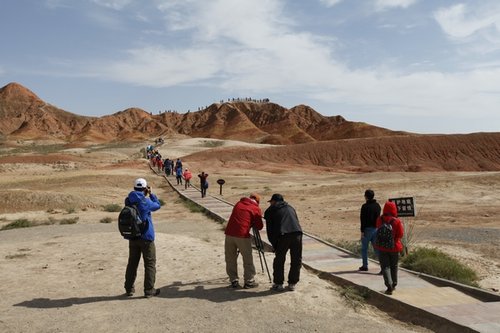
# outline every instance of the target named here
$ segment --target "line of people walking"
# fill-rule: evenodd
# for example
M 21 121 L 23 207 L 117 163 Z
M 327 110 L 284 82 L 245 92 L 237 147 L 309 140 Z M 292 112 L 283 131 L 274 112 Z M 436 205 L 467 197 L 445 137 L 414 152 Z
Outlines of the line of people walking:
M 225 230 L 224 250 L 227 274 L 232 288 L 256 288 L 259 284 L 255 280 L 256 270 L 253 262 L 251 229 L 262 230 L 265 218 L 268 239 L 275 255 L 273 262 L 273 278 L 271 289 L 278 292 L 286 290 L 294 291 L 299 280 L 302 261 L 302 242 L 303 232 L 295 209 L 285 201 L 283 195 L 275 192 L 268 201 L 269 205 L 263 216 L 260 206 L 261 196 L 252 192 L 248 197 L 241 198 L 234 206 Z M 357 269 L 361 272 L 368 271 L 368 249 L 370 242 L 379 260 L 380 266 L 387 294 L 392 294 L 398 285 L 398 266 L 399 256 L 403 249 L 402 239 L 404 234 L 403 224 L 399 218 L 395 203 L 387 200 L 382 211 L 373 190 L 367 189 L 364 194 L 365 202 L 360 209 L 360 232 L 362 265 Z M 137 269 L 137 252 L 143 251 L 145 267 L 152 267 L 151 252 L 142 245 L 130 245 L 129 263 L 127 270 L 125 287 L 127 294 L 133 293 L 133 282 L 135 278 L 133 266 Z M 150 196 L 146 206 L 140 200 L 139 211 L 151 225 L 151 231 L 144 241 L 154 241 L 154 231 L 150 215 L 152 210 L 159 209 L 154 204 L 157 199 L 150 190 L 146 191 L 141 185 L 147 186 L 145 180 L 142 185 L 136 180 L 135 192 L 143 192 L 143 197 Z M 187 190 L 193 175 L 188 169 L 182 170 L 182 161 L 178 158 L 174 165 L 172 159 L 169 165 L 174 167 L 178 186 L 184 184 Z M 208 185 L 208 174 L 203 171 L 199 175 L 201 197 L 205 198 Z M 151 279 L 154 286 L 154 275 L 149 268 L 145 269 L 149 269 L 147 286 L 145 280 L 145 294 L 150 295 L 156 292 L 151 284 Z M 285 258 L 290 251 L 290 267 L 287 279 L 287 288 L 284 287 L 285 277 Z M 243 261 L 243 282 L 241 285 L 237 262 L 240 253 Z M 159 152 L 151 149 L 150 161 L 157 164 Z M 383 241 L 381 234 L 385 229 L 387 238 Z M 131 194 L 131 198 L 141 197 L 140 193 Z

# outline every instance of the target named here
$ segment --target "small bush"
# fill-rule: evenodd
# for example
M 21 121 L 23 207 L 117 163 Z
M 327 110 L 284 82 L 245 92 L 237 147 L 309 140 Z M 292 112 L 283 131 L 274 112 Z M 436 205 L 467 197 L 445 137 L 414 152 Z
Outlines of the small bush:
M 402 259 L 401 266 L 408 269 L 457 282 L 473 286 L 477 286 L 478 275 L 473 270 L 461 263 L 456 259 L 437 249 L 433 248 L 417 248 L 407 256 Z
M 21 228 L 33 227 L 33 222 L 30 221 L 26 219 L 18 219 L 2 227 L 0 230 L 7 230 Z
M 100 223 L 112 223 L 112 218 L 110 217 L 104 217 L 106 218 L 102 218 L 100 221 Z
M 165 205 L 165 201 L 163 199 L 159 199 L 159 202 L 161 206 L 164 206 Z
M 211 148 L 220 147 L 224 145 L 224 141 L 212 141 L 204 140 L 202 143 L 202 147 L 206 147 Z
M 349 286 L 345 287 L 341 287 L 340 291 L 340 295 L 344 298 L 345 302 L 354 309 L 356 310 L 360 307 L 364 306 L 365 302 L 369 295 L 367 291 L 361 291 L 353 287 Z
M 69 207 L 71 208 L 67 208 L 66 211 L 67 214 L 71 214 L 76 212 L 76 209 L 73 207 Z
M 25 258 L 29 255 L 25 253 L 19 253 L 21 254 L 8 255 L 4 257 L 7 259 L 14 259 Z
M 60 225 L 75 224 L 76 224 L 79 219 L 79 217 L 72 217 L 74 218 L 69 218 L 60 220 L 59 223 Z
M 107 204 L 102 206 L 103 210 L 107 212 L 120 212 L 122 208 L 123 207 L 117 204 Z

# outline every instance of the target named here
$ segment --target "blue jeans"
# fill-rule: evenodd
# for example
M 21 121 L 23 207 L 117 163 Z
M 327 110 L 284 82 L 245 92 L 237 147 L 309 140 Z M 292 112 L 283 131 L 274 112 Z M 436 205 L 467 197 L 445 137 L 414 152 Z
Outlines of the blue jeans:
M 376 228 L 369 227 L 364 229 L 364 235 L 362 239 L 361 238 L 361 243 L 362 267 L 368 267 L 368 247 L 370 242 L 372 243 L 372 247 L 373 247 L 375 240 Z

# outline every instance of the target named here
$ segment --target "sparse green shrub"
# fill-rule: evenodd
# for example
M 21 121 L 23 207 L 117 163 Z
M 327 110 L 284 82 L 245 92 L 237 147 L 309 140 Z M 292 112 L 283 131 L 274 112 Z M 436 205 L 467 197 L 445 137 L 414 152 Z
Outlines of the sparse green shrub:
M 110 217 L 105 217 L 101 219 L 100 222 L 101 223 L 112 223 L 112 218 Z
M 70 207 L 66 209 L 66 213 L 69 214 L 75 213 L 76 211 L 77 210 L 73 207 Z
M 107 212 L 120 212 L 122 208 L 123 207 L 117 204 L 107 204 L 102 206 L 103 210 Z
M 4 257 L 7 259 L 15 259 L 24 258 L 28 256 L 28 254 L 26 253 L 17 253 L 19 254 L 8 255 Z
M 59 222 L 60 225 L 75 224 L 76 224 L 79 219 L 79 217 L 72 217 L 74 218 L 61 219 Z
M 224 145 L 224 141 L 217 141 L 213 140 L 207 141 L 209 140 L 205 140 L 202 142 L 202 146 L 205 147 L 211 148 L 220 147 Z
M 33 227 L 33 222 L 26 219 L 18 219 L 2 227 L 0 230 L 7 230 L 21 228 Z
M 451 257 L 447 254 L 435 248 L 417 248 L 401 260 L 401 266 L 408 269 L 419 272 L 461 283 L 474 286 L 477 286 L 478 277 L 475 271 L 461 263 L 456 259 Z
M 365 301 L 368 297 L 368 291 L 363 291 L 353 287 L 349 286 L 345 287 L 341 287 L 340 290 L 340 295 L 343 297 L 347 304 L 356 310 L 357 309 L 365 304 Z
M 161 206 L 164 206 L 165 205 L 165 201 L 163 199 L 159 199 L 159 202 Z

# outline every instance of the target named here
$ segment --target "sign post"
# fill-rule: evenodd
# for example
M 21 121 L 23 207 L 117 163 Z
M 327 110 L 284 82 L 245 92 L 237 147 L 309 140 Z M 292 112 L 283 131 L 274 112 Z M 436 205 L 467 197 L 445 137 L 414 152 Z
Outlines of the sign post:
M 415 201 L 413 197 L 401 197 L 399 198 L 390 198 L 389 201 L 394 202 L 397 208 L 398 217 L 416 217 L 416 206 Z M 408 255 L 408 243 L 407 234 L 408 232 L 407 225 L 403 220 L 404 232 L 403 239 L 404 251 L 404 255 Z
M 225 180 L 223 179 L 218 179 L 217 182 L 220 186 L 220 194 L 222 197 L 222 187 L 225 183 Z

